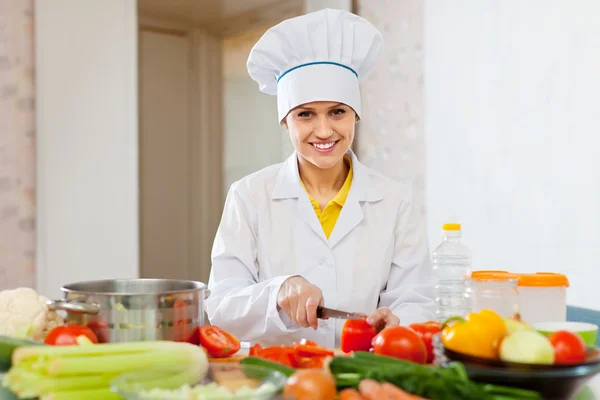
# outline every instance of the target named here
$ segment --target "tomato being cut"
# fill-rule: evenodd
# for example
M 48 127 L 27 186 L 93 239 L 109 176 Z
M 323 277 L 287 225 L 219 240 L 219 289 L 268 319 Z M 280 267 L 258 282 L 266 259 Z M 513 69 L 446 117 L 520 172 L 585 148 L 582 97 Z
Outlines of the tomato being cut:
M 345 354 L 353 351 L 369 351 L 372 346 L 372 340 L 377 334 L 376 328 L 366 323 L 366 318 L 362 319 L 352 320 L 346 320 L 343 327 L 341 335 L 341 349 Z
M 77 338 L 81 336 L 85 337 L 95 344 L 98 343 L 98 339 L 95 333 L 89 328 L 85 326 L 74 324 L 66 324 L 68 325 L 59 326 L 51 330 L 45 338 L 44 343 L 48 345 L 78 345 Z
M 567 331 L 557 331 L 550 335 L 549 339 L 555 351 L 555 364 L 563 364 L 580 363 L 586 360 L 586 347 L 585 343 L 580 336 L 575 333 Z
M 441 332 L 441 324 L 437 322 L 433 321 L 422 323 L 415 323 L 408 326 L 415 331 L 419 335 L 423 341 L 426 347 L 427 351 L 427 363 L 431 363 L 434 359 L 433 348 L 432 340 L 434 335 Z
M 427 357 L 427 350 L 423 341 L 415 331 L 407 327 L 399 326 L 395 327 L 387 328 L 380 332 L 374 340 L 373 347 L 375 354 L 386 355 L 422 364 L 426 363 Z
M 219 358 L 228 357 L 238 352 L 240 348 L 240 341 L 234 336 L 222 329 L 211 325 L 206 325 L 201 327 L 199 331 L 200 343 L 206 350 L 211 357 Z

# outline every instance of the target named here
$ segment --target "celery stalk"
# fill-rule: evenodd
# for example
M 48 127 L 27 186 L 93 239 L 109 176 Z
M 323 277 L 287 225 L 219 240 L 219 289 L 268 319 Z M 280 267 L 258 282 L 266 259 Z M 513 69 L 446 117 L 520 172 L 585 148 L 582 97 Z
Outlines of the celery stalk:
M 120 400 L 123 398 L 121 396 L 115 393 L 111 392 L 111 390 L 105 388 L 103 389 L 98 389 L 75 391 L 68 391 L 56 392 L 48 394 L 42 395 L 39 400 Z
M 180 351 L 168 350 L 170 351 L 157 351 L 138 354 L 134 356 L 126 354 L 122 355 L 99 356 L 75 358 L 73 357 L 57 358 L 49 360 L 46 369 L 47 374 L 51 376 L 56 376 L 78 374 L 84 374 L 120 373 L 138 369 L 161 368 L 176 367 L 179 365 L 187 365 L 194 361 L 194 354 L 186 350 Z
M 150 379 L 141 383 L 144 388 L 177 388 L 186 384 L 193 385 L 205 376 L 208 369 L 208 360 L 205 351 L 200 347 L 187 343 L 157 341 L 155 342 L 136 342 L 75 346 L 29 346 L 16 349 L 13 353 L 13 364 L 2 384 L 22 398 L 40 397 L 40 400 L 93 400 L 97 399 L 108 400 L 121 398 L 109 391 L 111 379 L 124 372 L 150 370 L 161 371 Z
M 12 364 L 19 364 L 26 360 L 33 358 L 46 357 L 77 357 L 98 355 L 121 354 L 131 354 L 142 353 L 150 351 L 176 349 L 187 349 L 193 351 L 199 347 L 188 343 L 161 341 L 148 341 L 146 342 L 127 342 L 121 343 L 99 344 L 91 346 L 27 346 L 16 348 L 12 355 Z

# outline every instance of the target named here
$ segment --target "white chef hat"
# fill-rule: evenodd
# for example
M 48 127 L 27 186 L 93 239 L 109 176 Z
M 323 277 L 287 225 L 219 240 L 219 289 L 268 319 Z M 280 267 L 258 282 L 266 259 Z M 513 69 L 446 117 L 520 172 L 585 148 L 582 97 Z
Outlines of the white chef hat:
M 367 20 L 344 10 L 325 9 L 286 20 L 269 29 L 254 46 L 250 53 L 247 63 L 248 74 L 259 84 L 260 91 L 268 94 L 277 95 L 279 123 L 283 120 L 291 110 L 299 105 L 315 101 L 335 101 L 351 106 L 360 117 L 361 111 L 361 101 L 359 83 L 376 64 L 383 51 L 383 38 L 380 32 Z

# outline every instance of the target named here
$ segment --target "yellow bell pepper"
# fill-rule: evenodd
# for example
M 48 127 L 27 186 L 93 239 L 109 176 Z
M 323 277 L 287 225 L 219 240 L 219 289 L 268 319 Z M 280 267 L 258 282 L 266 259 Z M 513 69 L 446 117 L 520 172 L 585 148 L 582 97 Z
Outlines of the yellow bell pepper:
M 444 322 L 442 326 L 442 342 L 446 348 L 461 353 L 479 357 L 490 358 L 497 358 L 498 354 L 498 346 L 502 337 L 506 335 L 507 331 L 504 321 L 498 314 L 490 310 L 485 309 L 477 313 L 469 313 L 466 318 L 458 317 L 453 317 Z

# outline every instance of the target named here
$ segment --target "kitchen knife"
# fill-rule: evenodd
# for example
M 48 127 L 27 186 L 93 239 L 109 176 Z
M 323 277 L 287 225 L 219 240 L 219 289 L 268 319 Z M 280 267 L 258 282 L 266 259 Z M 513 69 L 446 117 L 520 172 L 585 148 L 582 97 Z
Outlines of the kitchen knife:
M 317 309 L 317 318 L 322 319 L 332 318 L 337 319 L 361 319 L 366 317 L 362 315 L 357 313 L 351 313 L 319 306 Z

